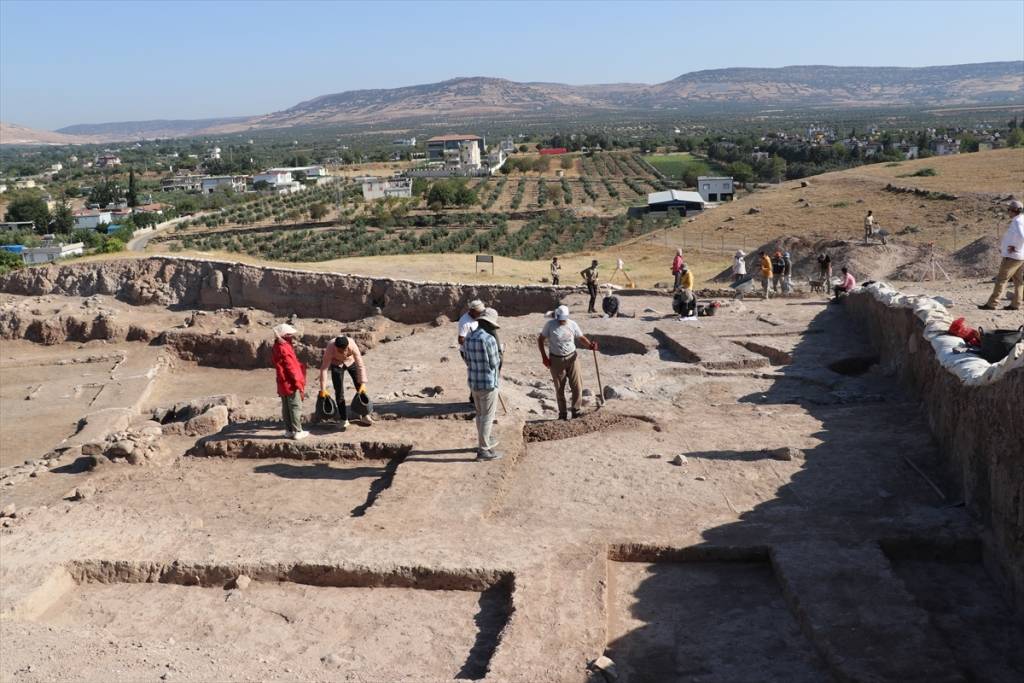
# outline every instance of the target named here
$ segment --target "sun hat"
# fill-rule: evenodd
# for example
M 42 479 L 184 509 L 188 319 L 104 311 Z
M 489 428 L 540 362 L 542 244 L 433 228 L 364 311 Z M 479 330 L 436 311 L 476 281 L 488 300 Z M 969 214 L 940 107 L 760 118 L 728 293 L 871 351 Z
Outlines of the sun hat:
M 480 299 L 476 299 L 469 302 L 467 306 L 468 310 L 482 313 L 485 309 L 485 305 Z
M 568 307 L 564 305 L 560 305 L 555 309 L 554 314 L 554 318 L 557 320 L 569 320 L 570 314 Z
M 1024 205 L 1021 201 L 1017 200 L 1012 200 L 1006 205 L 1010 208 L 1016 209 L 1017 211 L 1024 210 Z
M 478 322 L 486 322 L 496 329 L 500 327 L 498 323 L 498 312 L 492 308 L 486 308 L 477 319 Z
M 287 323 L 283 323 L 273 328 L 275 335 L 282 337 L 298 334 L 296 328 L 291 325 Z

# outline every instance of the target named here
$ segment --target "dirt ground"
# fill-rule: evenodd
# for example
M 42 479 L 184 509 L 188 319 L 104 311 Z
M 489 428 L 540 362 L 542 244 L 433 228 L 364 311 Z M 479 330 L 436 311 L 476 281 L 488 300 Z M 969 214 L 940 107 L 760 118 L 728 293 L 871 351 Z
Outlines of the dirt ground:
M 372 426 L 312 422 L 313 400 L 303 403 L 309 440 L 284 440 L 272 369 L 220 351 L 220 340 L 269 337 L 270 314 L 230 309 L 208 312 L 186 329 L 192 311 L 128 305 L 103 297 L 5 297 L 2 306 L 44 319 L 86 305 L 106 311 L 118 323 L 168 333 L 134 342 L 5 339 L 0 356 L 0 507 L 15 506 L 0 526 L 0 681 L 141 681 L 606 681 L 586 664 L 602 654 L 615 661 L 619 681 L 1021 680 L 1024 627 L 976 553 L 949 550 L 983 547 L 983 535 L 940 474 L 939 457 L 917 400 L 902 389 L 841 305 L 829 305 L 823 297 L 724 301 L 716 316 L 683 322 L 671 315 L 668 296 L 622 296 L 623 319 L 587 316 L 580 294 L 566 300 L 584 331 L 602 344 L 601 354 L 582 353 L 584 418 L 558 423 L 551 379 L 535 349 L 543 313 L 502 319 L 502 397 L 495 424 L 503 460 L 475 461 L 475 430 L 453 324 L 388 327 L 386 336 L 367 333 L 366 360 L 376 419 Z M 988 291 L 982 280 L 927 284 L 976 326 L 1018 325 L 1019 313 L 972 308 Z M 136 463 L 93 451 L 104 425 L 156 434 L 159 449 Z M 299 331 L 328 338 L 341 323 L 297 319 Z M 206 346 L 169 343 L 189 331 L 204 335 Z M 944 491 L 942 498 L 908 460 Z

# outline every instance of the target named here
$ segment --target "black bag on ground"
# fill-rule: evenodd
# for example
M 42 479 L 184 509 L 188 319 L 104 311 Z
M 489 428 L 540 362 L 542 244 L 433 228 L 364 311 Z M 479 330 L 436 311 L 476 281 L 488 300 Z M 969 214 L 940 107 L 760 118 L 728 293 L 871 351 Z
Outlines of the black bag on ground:
M 619 301 L 618 297 L 608 295 L 603 298 L 602 303 L 602 309 L 604 313 L 610 317 L 615 317 L 619 310 Z
M 1024 325 L 1015 330 L 1005 329 L 998 329 L 989 331 L 979 328 L 981 339 L 981 344 L 977 352 L 982 357 L 990 363 L 997 363 L 1007 356 L 1014 346 L 1024 340 Z
M 338 413 L 337 405 L 334 399 L 329 395 L 325 396 L 318 396 L 316 403 L 316 417 L 320 420 L 326 420 L 335 418 Z
M 368 415 L 372 412 L 372 401 L 367 393 L 357 392 L 353 398 L 351 405 L 352 412 L 358 417 L 364 417 Z

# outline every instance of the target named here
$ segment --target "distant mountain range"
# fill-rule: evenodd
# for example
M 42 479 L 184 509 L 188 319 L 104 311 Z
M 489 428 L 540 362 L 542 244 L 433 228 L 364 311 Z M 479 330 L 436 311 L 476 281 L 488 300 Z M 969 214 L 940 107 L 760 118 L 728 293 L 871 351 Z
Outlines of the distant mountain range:
M 647 111 L 711 112 L 779 108 L 838 108 L 1024 104 L 1024 61 L 912 68 L 888 67 L 793 66 L 778 68 L 733 68 L 691 72 L 664 83 L 650 85 L 629 83 L 579 86 L 539 82 L 523 83 L 488 77 L 456 78 L 438 83 L 386 89 L 348 91 L 314 98 L 279 112 L 256 116 L 214 119 L 82 124 L 61 128 L 56 133 L 91 141 L 220 134 L 301 126 L 440 123 L 455 119 L 493 119 L 557 117 L 599 113 L 640 113 Z M 0 142 L 9 144 L 5 134 Z

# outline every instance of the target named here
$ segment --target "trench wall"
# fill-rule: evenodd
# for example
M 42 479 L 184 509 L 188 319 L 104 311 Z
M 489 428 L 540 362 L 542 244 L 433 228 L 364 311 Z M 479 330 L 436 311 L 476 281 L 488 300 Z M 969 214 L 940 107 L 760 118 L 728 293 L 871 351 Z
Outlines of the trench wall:
M 231 307 L 252 307 L 280 315 L 326 318 L 346 322 L 374 315 L 376 307 L 387 318 L 404 323 L 423 323 L 459 312 L 470 299 L 480 298 L 504 315 L 520 315 L 551 310 L 571 288 L 543 286 L 478 285 L 431 283 L 256 266 L 237 263 L 171 257 L 155 257 L 25 268 L 0 276 L 0 291 L 13 294 L 32 295 L 58 294 L 74 296 L 111 295 L 133 305 L 154 304 L 204 309 Z
M 888 305 L 865 291 L 852 293 L 845 300 L 846 309 L 865 325 L 881 357 L 920 398 L 932 432 L 944 457 L 948 476 L 961 490 L 964 502 L 973 515 L 983 522 L 991 534 L 986 560 L 993 572 L 1005 579 L 1017 609 L 1024 611 L 1024 366 L 1011 370 L 993 382 L 974 387 L 943 366 L 933 346 L 924 336 L 925 325 L 911 307 Z

